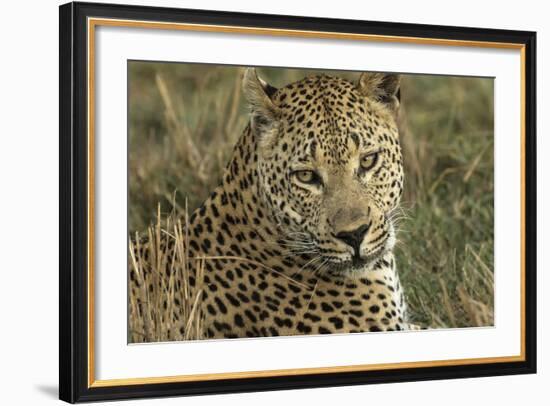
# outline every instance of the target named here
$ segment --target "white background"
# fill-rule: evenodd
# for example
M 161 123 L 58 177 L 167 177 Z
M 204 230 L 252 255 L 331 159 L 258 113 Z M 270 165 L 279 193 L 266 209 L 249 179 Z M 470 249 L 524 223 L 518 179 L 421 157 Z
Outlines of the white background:
M 58 1 L 42 0 L 10 3 L 2 8 L 3 21 L 0 27 L 2 58 L 0 62 L 0 116 L 1 254 L 0 312 L 1 327 L 0 352 L 1 404 L 41 404 L 57 402 L 57 346 L 58 186 L 57 182 L 58 170 Z M 548 119 L 541 116 L 549 108 L 545 96 L 550 90 L 545 74 L 548 70 L 547 39 L 550 33 L 544 2 L 536 1 L 515 2 L 508 9 L 504 2 L 459 1 L 448 4 L 421 1 L 363 2 L 340 0 L 336 2 L 301 2 L 280 0 L 276 2 L 214 1 L 164 1 L 132 2 L 130 3 L 301 15 L 532 30 L 538 31 L 538 92 L 539 96 L 538 145 L 538 205 L 542 208 L 548 196 L 548 190 L 544 186 L 544 174 L 550 169 L 543 159 L 550 151 L 549 139 L 542 136 L 549 131 Z M 550 362 L 544 343 L 549 331 L 541 321 L 548 308 L 548 300 L 542 297 L 542 292 L 550 288 L 542 271 L 545 267 L 543 248 L 545 233 L 550 225 L 543 214 L 539 212 L 539 276 L 539 374 L 535 376 L 522 376 L 306 390 L 129 402 L 123 404 L 174 404 L 207 405 L 219 403 L 245 405 L 270 404 L 302 404 L 367 403 L 440 405 L 487 404 L 519 404 L 531 400 L 530 404 L 544 404 L 549 398 L 547 366 Z

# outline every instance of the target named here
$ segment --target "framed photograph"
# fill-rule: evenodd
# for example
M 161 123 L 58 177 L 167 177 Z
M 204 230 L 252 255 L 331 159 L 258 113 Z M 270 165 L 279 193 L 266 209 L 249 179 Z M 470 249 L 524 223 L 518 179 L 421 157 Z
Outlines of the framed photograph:
M 536 251 L 535 32 L 531 32 L 82 3 L 60 6 L 60 398 L 69 402 L 300 388 L 530 373 L 536 372 Z

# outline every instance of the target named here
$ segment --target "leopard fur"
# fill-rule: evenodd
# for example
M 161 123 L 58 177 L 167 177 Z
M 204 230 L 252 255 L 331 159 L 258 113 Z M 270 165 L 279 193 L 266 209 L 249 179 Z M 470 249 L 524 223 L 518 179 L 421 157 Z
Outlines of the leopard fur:
M 392 215 L 398 207 L 403 185 L 403 165 L 397 124 L 399 75 L 364 72 L 357 83 L 325 75 L 311 76 L 279 89 L 272 87 L 258 77 L 254 69 L 248 68 L 243 77 L 243 91 L 250 107 L 250 121 L 235 147 L 220 184 L 190 217 L 186 250 L 191 258 L 205 257 L 201 304 L 206 338 L 227 338 L 404 330 L 409 329 L 404 294 L 400 283 L 392 250 L 395 243 L 395 233 Z M 132 276 L 131 294 L 136 294 L 140 281 Z M 198 287 L 196 276 L 193 272 L 188 280 L 192 289 Z M 164 244 L 172 250 L 174 243 L 168 236 Z M 139 255 L 143 256 L 147 242 L 142 242 Z

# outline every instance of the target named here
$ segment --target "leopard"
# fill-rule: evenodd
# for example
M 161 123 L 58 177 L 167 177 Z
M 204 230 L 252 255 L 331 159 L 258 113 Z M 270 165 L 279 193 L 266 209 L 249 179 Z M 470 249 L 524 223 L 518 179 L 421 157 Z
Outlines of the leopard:
M 248 122 L 236 144 L 218 185 L 203 203 L 185 220 L 185 250 L 189 258 L 203 258 L 201 273 L 189 266 L 188 289 L 201 291 L 198 311 L 202 313 L 204 338 L 215 339 L 379 332 L 417 329 L 409 320 L 404 291 L 399 279 L 394 252 L 396 241 L 395 214 L 399 209 L 404 182 L 403 160 L 398 122 L 401 76 L 393 73 L 363 72 L 354 80 L 323 74 L 314 74 L 276 89 L 259 76 L 255 68 L 245 68 L 242 78 L 242 91 L 248 106 Z M 146 280 L 131 273 L 130 295 L 138 296 Z M 155 241 L 141 241 L 136 254 L 147 260 L 147 246 Z M 167 234 L 161 243 L 168 252 L 176 250 L 174 240 Z M 175 308 L 182 305 L 179 301 L 170 305 Z

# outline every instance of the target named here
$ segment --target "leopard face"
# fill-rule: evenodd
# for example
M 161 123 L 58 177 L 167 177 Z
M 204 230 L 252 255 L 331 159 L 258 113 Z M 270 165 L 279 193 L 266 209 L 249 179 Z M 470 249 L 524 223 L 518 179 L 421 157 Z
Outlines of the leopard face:
M 395 117 L 398 104 L 397 95 L 399 84 L 399 76 L 380 74 L 363 74 L 356 85 L 344 79 L 327 76 L 309 77 L 277 90 L 259 79 L 254 70 L 248 70 L 244 78 L 245 91 L 252 110 L 251 129 L 259 143 L 257 170 L 260 196 L 292 253 L 299 255 L 306 253 L 319 258 L 319 271 L 348 276 L 352 276 L 366 270 L 394 246 L 395 241 L 392 214 L 398 205 L 403 185 L 403 165 Z

